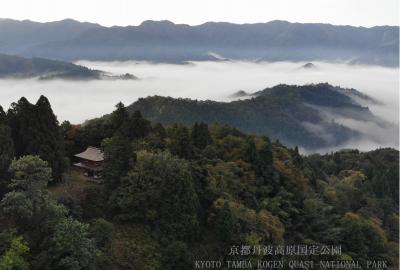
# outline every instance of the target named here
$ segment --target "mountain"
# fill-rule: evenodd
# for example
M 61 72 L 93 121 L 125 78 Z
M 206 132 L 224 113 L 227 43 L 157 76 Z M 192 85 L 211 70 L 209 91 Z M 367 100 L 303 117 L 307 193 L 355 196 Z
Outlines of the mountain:
M 140 99 L 127 108 L 131 112 L 138 110 L 147 118 L 152 121 L 168 124 L 177 122 L 187 124 L 192 124 L 196 122 L 219 123 L 230 125 L 244 132 L 267 136 L 278 139 L 291 146 L 297 145 L 308 150 L 313 150 L 324 147 L 338 146 L 355 139 L 359 139 L 366 135 L 356 128 L 341 124 L 347 120 L 362 124 L 370 121 L 381 127 L 391 126 L 386 122 L 372 114 L 368 107 L 362 106 L 360 101 L 367 103 L 374 103 L 375 101 L 353 89 L 345 89 L 327 84 L 318 84 L 314 85 L 297 86 L 289 85 L 280 85 L 254 93 L 252 99 L 239 100 L 231 102 L 202 101 L 186 99 L 176 99 L 169 97 L 154 96 Z
M 69 40 L 76 37 L 77 35 L 81 34 L 90 29 L 94 29 L 102 26 L 90 23 L 84 23 L 69 19 L 54 22 L 42 23 L 25 20 L 21 21 L 9 19 L 2 19 L 0 22 L 0 52 L 7 54 L 17 54 L 34 46 L 48 42 L 57 41 Z
M 230 98 L 236 99 L 243 98 L 247 98 L 252 96 L 254 95 L 243 90 L 238 90 L 240 91 L 237 91 L 231 95 L 230 94 Z
M 315 69 L 317 68 L 316 65 L 312 64 L 314 63 L 309 62 L 301 66 L 302 69 Z
M 146 21 L 138 26 L 118 27 L 120 26 L 104 27 L 96 24 L 82 23 L 71 20 L 41 24 L 28 21 L 19 21 L 2 20 L 0 24 L 0 52 L 7 53 L 64 60 L 76 60 L 80 59 L 99 60 L 128 60 L 132 59 L 162 62 L 170 62 L 179 63 L 192 60 L 204 60 L 241 59 L 259 61 L 345 61 L 355 64 L 374 64 L 388 66 L 399 66 L 399 26 L 378 26 L 370 28 L 311 23 L 302 24 L 283 21 L 272 21 L 267 23 L 247 24 L 236 24 L 220 22 L 210 22 L 195 26 L 191 26 L 183 24 L 175 24 L 169 21 Z
M 68 62 L 58 61 L 40 58 L 25 58 L 17 56 L 0 54 L 0 78 L 20 78 L 39 77 L 42 79 L 58 78 L 71 79 L 75 79 L 79 78 L 84 79 L 99 79 L 102 73 L 101 71 L 93 70 L 83 66 L 73 64 Z
M 84 80 L 93 79 L 136 79 L 136 77 L 130 74 L 126 74 L 119 76 L 107 74 L 108 73 L 98 70 L 93 70 L 83 66 L 67 62 L 52 60 L 41 58 L 27 58 L 11 55 L 0 54 L 0 78 L 23 78 L 38 77 L 42 80 L 59 79 L 69 79 L 73 80 L 80 79 Z

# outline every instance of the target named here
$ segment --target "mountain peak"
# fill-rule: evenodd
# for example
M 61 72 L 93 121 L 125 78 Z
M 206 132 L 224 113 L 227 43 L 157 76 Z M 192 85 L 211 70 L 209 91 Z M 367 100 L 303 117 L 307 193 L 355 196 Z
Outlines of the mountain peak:
M 172 22 L 168 20 L 158 20 L 160 21 L 154 20 L 144 20 L 139 26 L 168 26 L 172 26 L 176 25 Z
M 79 23 L 81 22 L 71 18 L 66 18 L 57 22 L 72 23 Z
M 316 65 L 311 62 L 309 62 L 301 66 L 301 68 L 306 69 L 315 69 L 317 68 Z

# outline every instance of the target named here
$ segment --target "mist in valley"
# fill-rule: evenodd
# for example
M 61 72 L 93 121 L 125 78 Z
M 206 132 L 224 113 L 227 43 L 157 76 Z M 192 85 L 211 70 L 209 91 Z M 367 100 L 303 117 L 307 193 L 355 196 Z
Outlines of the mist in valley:
M 206 62 L 192 62 L 185 65 L 161 64 L 156 64 L 144 62 L 98 62 L 80 61 L 76 63 L 115 74 L 132 73 L 140 80 L 107 80 L 73 81 L 62 80 L 40 81 L 36 79 L 0 80 L 0 104 L 4 109 L 8 109 L 11 103 L 24 96 L 31 102 L 36 102 L 40 95 L 48 97 L 57 116 L 59 121 L 68 120 L 73 123 L 81 123 L 88 119 L 99 117 L 112 111 L 115 104 L 121 100 L 127 106 L 139 98 L 154 95 L 188 98 L 203 100 L 208 99 L 227 102 L 232 100 L 232 94 L 240 90 L 252 93 L 279 84 L 304 84 L 325 82 L 346 88 L 353 88 L 374 98 L 379 103 L 362 102 L 364 106 L 368 106 L 372 113 L 383 119 L 385 123 L 377 125 L 375 122 L 357 121 L 333 114 L 327 116 L 327 121 L 335 121 L 351 128 L 359 130 L 363 134 L 362 138 L 347 143 L 339 147 L 367 150 L 389 146 L 398 148 L 399 96 L 399 69 L 374 66 L 362 66 L 334 63 L 312 62 L 316 66 L 311 69 L 303 68 L 304 63 L 293 63 L 285 62 L 269 63 L 263 62 L 259 63 L 238 61 Z M 330 151 L 335 149 L 321 149 L 321 152 Z M 317 131 L 319 127 L 312 127 Z

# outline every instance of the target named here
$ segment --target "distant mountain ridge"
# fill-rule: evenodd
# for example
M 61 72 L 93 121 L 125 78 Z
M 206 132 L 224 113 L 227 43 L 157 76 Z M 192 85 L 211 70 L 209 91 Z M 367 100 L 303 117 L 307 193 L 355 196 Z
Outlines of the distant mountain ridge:
M 358 139 L 365 135 L 355 128 L 344 126 L 334 118 L 344 118 L 359 122 L 370 121 L 378 125 L 389 125 L 385 121 L 372 114 L 368 107 L 362 106 L 352 98 L 356 96 L 366 102 L 374 102 L 372 99 L 353 89 L 346 89 L 325 84 L 299 86 L 291 85 L 280 85 L 257 92 L 249 99 L 230 102 L 200 101 L 188 99 L 154 96 L 140 99 L 127 108 L 131 112 L 138 110 L 149 120 L 166 124 L 178 123 L 191 124 L 199 122 L 227 124 L 245 132 L 270 136 L 271 138 L 278 139 L 292 146 L 296 145 L 309 150 L 315 150 L 321 148 L 338 146 L 354 139 Z
M 33 46 L 49 42 L 56 41 L 69 40 L 86 31 L 97 27 L 101 27 L 100 25 L 96 24 L 80 22 L 70 19 L 66 19 L 61 21 L 42 23 L 26 20 L 21 21 L 9 19 L 2 19 L 0 22 L 0 52 L 7 54 L 14 54 L 17 52 L 21 52 Z
M 96 60 L 141 60 L 180 63 L 185 61 L 202 60 L 237 59 L 259 61 L 346 61 L 350 63 L 373 64 L 388 66 L 399 66 L 399 26 L 377 26 L 371 28 L 312 23 L 291 23 L 284 21 L 272 21 L 267 23 L 245 24 L 240 24 L 208 22 L 197 26 L 191 26 L 183 24 L 175 24 L 169 21 L 146 21 L 138 26 L 118 27 L 120 26 L 106 27 L 97 24 L 85 23 L 69 20 L 47 23 L 39 23 L 28 21 L 0 20 L 0 52 L 5 53 L 65 60 L 77 60 L 81 59 Z
M 32 78 L 36 77 L 42 80 L 60 79 L 75 80 L 87 80 L 110 79 L 136 79 L 136 77 L 131 74 L 117 75 L 109 74 L 103 71 L 99 70 L 90 69 L 84 66 L 75 64 L 68 62 L 47 59 L 34 57 L 35 58 L 25 58 L 20 56 L 0 54 L 0 78 L 11 78 L 15 79 Z

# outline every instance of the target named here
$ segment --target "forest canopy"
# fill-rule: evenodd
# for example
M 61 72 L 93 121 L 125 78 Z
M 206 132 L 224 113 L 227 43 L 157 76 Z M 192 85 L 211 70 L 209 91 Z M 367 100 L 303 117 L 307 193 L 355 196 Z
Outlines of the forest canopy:
M 327 154 L 301 155 L 297 147 L 290 148 L 266 136 L 249 135 L 227 125 L 198 122 L 193 124 L 172 123 L 165 125 L 144 119 L 140 111 L 129 112 L 121 102 L 110 115 L 90 121 L 83 125 L 74 125 L 68 122 L 59 123 L 47 99 L 42 96 L 35 105 L 22 98 L 6 112 L 0 107 L 0 269 L 175 269 L 192 269 L 196 260 L 240 259 L 241 255 L 229 256 L 229 247 L 244 245 L 252 246 L 269 244 L 280 245 L 302 244 L 309 245 L 340 245 L 343 253 L 331 259 L 358 260 L 363 265 L 369 260 L 386 260 L 391 269 L 397 269 L 399 232 L 398 194 L 399 186 L 399 150 L 387 148 L 366 152 L 349 149 Z M 103 184 L 91 183 L 72 167 L 75 154 L 83 151 L 88 146 L 100 147 L 104 153 Z M 273 258 L 287 260 L 276 254 Z M 261 259 L 251 255 L 250 260 Z

